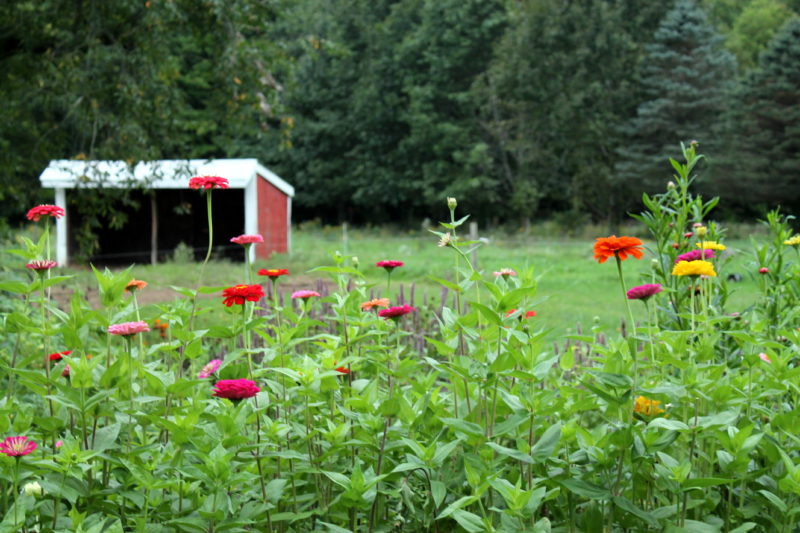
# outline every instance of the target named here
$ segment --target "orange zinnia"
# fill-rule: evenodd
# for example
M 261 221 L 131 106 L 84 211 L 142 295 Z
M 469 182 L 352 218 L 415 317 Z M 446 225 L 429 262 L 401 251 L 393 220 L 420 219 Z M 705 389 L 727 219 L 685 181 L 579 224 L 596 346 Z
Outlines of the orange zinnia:
M 633 237 L 620 237 L 612 236 L 604 238 L 597 238 L 594 247 L 594 258 L 600 263 L 604 263 L 609 257 L 616 257 L 623 261 L 630 255 L 634 256 L 637 260 L 643 258 L 643 252 L 641 248 L 643 244 L 640 239 Z
M 360 304 L 361 309 L 367 311 L 365 310 L 370 310 L 376 307 L 388 307 L 390 302 L 388 298 L 377 298 Z

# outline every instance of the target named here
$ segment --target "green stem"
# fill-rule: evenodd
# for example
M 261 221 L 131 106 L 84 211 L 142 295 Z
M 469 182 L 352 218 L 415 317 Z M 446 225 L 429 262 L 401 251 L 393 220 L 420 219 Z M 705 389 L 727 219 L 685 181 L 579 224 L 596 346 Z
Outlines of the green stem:
M 19 496 L 18 481 L 19 483 L 19 472 L 20 456 L 15 456 L 15 470 L 13 483 L 14 501 L 14 526 L 16 527 L 18 524 L 18 511 L 17 500 Z

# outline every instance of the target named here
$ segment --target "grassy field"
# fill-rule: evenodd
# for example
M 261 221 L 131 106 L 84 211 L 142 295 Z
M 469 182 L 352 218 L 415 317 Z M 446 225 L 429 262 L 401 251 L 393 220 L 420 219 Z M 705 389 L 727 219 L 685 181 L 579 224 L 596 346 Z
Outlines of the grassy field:
M 539 289 L 534 308 L 537 313 L 536 323 L 549 332 L 547 336 L 553 340 L 575 331 L 577 323 L 588 329 L 595 321 L 605 328 L 618 328 L 625 311 L 613 262 L 599 264 L 592 259 L 592 238 L 547 239 L 541 236 L 485 235 L 488 240 L 477 252 L 478 268 L 487 279 L 492 279 L 492 272 L 506 266 L 521 271 L 531 267 L 539 279 Z M 313 287 L 326 276 L 308 271 L 318 266 L 334 264 L 332 254 L 337 252 L 358 258 L 359 267 L 376 292 L 385 295 L 385 272 L 373 264 L 380 259 L 397 259 L 405 262 L 405 266 L 396 270 L 392 278 L 393 298 L 401 283 L 407 289 L 415 283 L 418 304 L 424 292 L 431 301 L 440 302 L 442 288 L 429 277 L 452 279 L 456 254 L 451 250 L 438 248 L 436 236 L 421 230 L 401 234 L 388 229 L 351 230 L 345 242 L 340 228 L 316 228 L 294 231 L 292 254 L 275 254 L 270 260 L 257 262 L 256 267 L 288 268 L 292 274 L 283 285 L 285 291 Z M 171 285 L 194 288 L 200 280 L 199 265 L 188 263 L 166 263 L 155 266 L 134 265 L 132 276 L 148 281 L 149 286 L 139 297 L 144 304 L 173 299 L 179 295 L 170 289 Z M 750 243 L 742 239 L 727 240 L 728 252 L 733 257 L 722 274 L 739 273 L 743 281 L 731 285 L 734 291 L 729 303 L 729 312 L 740 311 L 752 302 L 755 286 Z M 213 260 L 207 266 L 201 283 L 206 286 L 227 286 L 244 282 L 243 263 Z M 643 260 L 626 260 L 625 273 L 628 286 L 650 282 L 650 253 Z M 66 271 L 77 276 L 68 284 L 69 289 L 83 292 L 91 299 L 96 292 L 94 280 L 89 267 L 73 266 Z M 206 297 L 203 306 L 220 306 L 217 297 Z M 634 313 L 643 311 L 634 305 Z

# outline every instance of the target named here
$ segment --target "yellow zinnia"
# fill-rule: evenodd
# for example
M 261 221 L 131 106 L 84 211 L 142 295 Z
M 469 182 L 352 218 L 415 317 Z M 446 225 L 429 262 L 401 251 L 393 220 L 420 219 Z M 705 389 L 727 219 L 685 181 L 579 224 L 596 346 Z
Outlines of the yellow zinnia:
M 650 399 L 643 396 L 638 396 L 635 401 L 634 408 L 634 412 L 649 417 L 658 415 L 666 411 L 658 406 L 662 403 L 659 401 Z
M 698 248 L 715 250 L 722 251 L 726 249 L 726 246 L 723 245 L 714 241 L 703 241 L 695 244 Z
M 783 243 L 784 245 L 788 245 L 796 247 L 800 245 L 800 235 L 795 235 L 797 236 L 792 237 L 789 239 L 784 241 Z
M 714 277 L 717 275 L 711 262 L 702 260 L 697 260 L 693 261 L 682 261 L 675 264 L 672 271 L 672 275 L 679 276 L 698 276 L 702 275 Z

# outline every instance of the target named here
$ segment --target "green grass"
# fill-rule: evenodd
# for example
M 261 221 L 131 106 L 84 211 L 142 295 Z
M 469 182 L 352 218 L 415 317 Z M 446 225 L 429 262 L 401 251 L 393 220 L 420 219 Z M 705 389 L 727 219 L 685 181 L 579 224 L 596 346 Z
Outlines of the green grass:
M 533 308 L 537 311 L 536 325 L 548 331 L 547 339 L 556 340 L 565 334 L 575 332 L 577 323 L 587 329 L 596 322 L 605 329 L 618 329 L 626 312 L 614 262 L 599 264 L 592 258 L 592 239 L 570 239 L 556 240 L 503 234 L 490 238 L 478 251 L 478 267 L 486 279 L 493 279 L 492 272 L 506 266 L 521 271 L 531 267 L 539 280 L 539 289 Z M 361 270 L 377 292 L 385 293 L 385 272 L 373 264 L 380 259 L 398 259 L 405 262 L 405 266 L 394 271 L 392 278 L 393 297 L 400 285 L 416 284 L 417 304 L 426 292 L 430 302 L 440 302 L 441 288 L 430 276 L 452 280 L 456 255 L 454 251 L 437 247 L 437 237 L 422 230 L 403 234 L 387 229 L 349 231 L 348 243 L 344 244 L 339 227 L 294 231 L 292 255 L 276 254 L 267 261 L 257 261 L 256 267 L 288 268 L 292 275 L 283 282 L 285 289 L 312 288 L 325 275 L 308 271 L 318 266 L 335 264 L 332 255 L 336 252 L 357 257 Z M 168 288 L 172 285 L 194 289 L 200 280 L 200 267 L 196 264 L 165 263 L 156 266 L 136 264 L 131 271 L 134 277 L 148 281 L 149 286 L 141 296 L 144 301 L 167 300 L 179 296 Z M 734 291 L 728 306 L 728 312 L 741 311 L 755 298 L 756 284 L 750 272 L 754 272 L 749 243 L 742 240 L 726 241 L 732 258 L 721 275 L 737 272 L 743 275 L 742 282 L 730 285 Z M 244 281 L 243 264 L 226 261 L 211 261 L 205 269 L 202 284 L 206 286 L 230 286 Z M 627 286 L 650 282 L 651 256 L 648 252 L 642 260 L 629 259 L 623 264 Z M 95 285 L 92 273 L 86 266 L 67 269 L 77 277 L 69 283 L 71 288 L 91 295 Z M 204 299 L 203 306 L 215 308 L 220 300 L 212 296 Z M 644 306 L 632 301 L 635 316 L 642 317 Z M 466 299 L 474 299 L 473 292 Z

